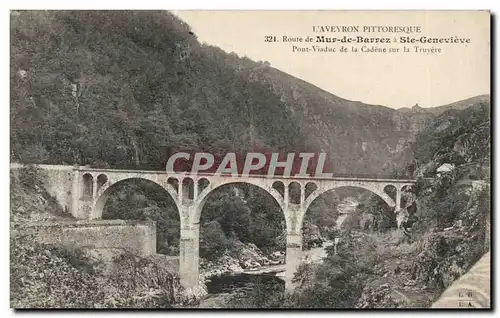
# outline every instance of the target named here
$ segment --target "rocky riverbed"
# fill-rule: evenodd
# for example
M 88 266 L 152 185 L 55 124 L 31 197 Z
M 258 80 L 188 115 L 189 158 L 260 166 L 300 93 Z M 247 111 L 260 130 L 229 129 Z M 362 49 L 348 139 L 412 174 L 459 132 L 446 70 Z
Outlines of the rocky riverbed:
M 237 274 L 255 270 L 266 267 L 284 264 L 285 257 L 285 253 L 281 251 L 278 251 L 268 255 L 262 252 L 258 247 L 253 244 L 246 244 L 238 242 L 234 249 L 238 252 L 228 252 L 216 261 L 210 261 L 203 259 L 200 260 L 201 276 L 205 279 L 215 276 L 220 276 L 230 274 Z
M 202 285 L 206 287 L 207 294 L 202 297 L 198 306 L 200 308 L 226 308 L 228 303 L 236 297 L 243 297 L 244 290 L 251 288 L 254 278 L 258 278 L 270 272 L 276 273 L 284 270 L 285 253 L 280 251 L 267 255 L 253 244 L 245 244 L 237 241 L 236 252 L 229 252 L 224 255 L 215 261 L 209 261 L 204 259 L 200 259 L 200 266 Z
M 270 255 L 266 255 L 253 244 L 246 244 L 241 253 L 242 259 L 237 259 L 233 256 L 225 255 L 215 263 L 203 260 L 202 274 L 204 283 L 207 287 L 208 294 L 200 301 L 199 308 L 226 308 L 229 302 L 236 301 L 239 305 L 244 299 L 247 291 L 252 288 L 255 283 L 260 281 L 269 284 L 284 283 L 281 279 L 284 274 L 285 267 L 284 263 L 285 253 L 281 252 L 276 252 Z M 326 248 L 334 243 L 330 241 L 325 241 L 322 246 L 313 248 L 302 253 L 302 258 L 303 262 L 320 262 L 326 255 Z

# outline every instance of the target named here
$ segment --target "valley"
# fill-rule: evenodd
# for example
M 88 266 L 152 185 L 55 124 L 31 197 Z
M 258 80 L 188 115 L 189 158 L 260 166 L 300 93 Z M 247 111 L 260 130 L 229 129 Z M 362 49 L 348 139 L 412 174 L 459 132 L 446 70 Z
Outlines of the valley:
M 491 100 L 488 94 L 433 108 L 408 105 L 399 109 L 347 100 L 275 68 L 266 61 L 256 61 L 199 41 L 188 25 L 169 11 L 25 11 L 12 17 L 10 75 L 11 163 L 27 165 L 24 169 L 11 170 L 11 307 L 20 308 L 427 308 L 458 278 L 465 274 L 489 249 L 491 130 Z M 193 214 L 194 198 L 208 185 L 182 177 L 177 180 L 146 178 L 144 171 L 164 172 L 170 158 L 178 154 L 202 153 L 193 169 L 197 172 L 208 168 L 208 159 L 231 161 L 241 170 L 240 160 L 230 159 L 236 154 L 260 153 L 265 162 L 273 154 L 325 154 L 312 170 L 299 163 L 292 172 L 341 176 L 341 181 L 363 176 L 372 180 L 412 179 L 412 184 L 400 188 L 387 184 L 360 187 L 361 182 L 334 184 L 310 201 L 300 222 L 289 220 L 283 211 L 285 187 L 259 186 L 247 182 L 219 183 L 203 199 L 203 205 Z M 124 248 L 72 247 L 43 243 L 30 225 L 55 221 L 57 229 L 81 220 L 74 215 L 110 222 L 146 222 L 154 225 L 154 234 L 140 232 L 152 255 L 137 255 Z M 61 171 L 53 178 L 61 183 L 52 186 L 36 166 L 43 164 L 80 168 L 77 179 L 86 187 L 66 186 L 71 175 Z M 200 262 L 200 275 L 190 279 L 199 283 L 192 293 L 187 293 L 178 276 L 181 258 Z M 286 293 L 282 272 L 287 263 L 287 250 L 303 261 L 293 276 L 294 290 Z M 315 190 L 290 182 L 287 186 L 290 212 Z M 72 193 L 82 210 L 74 214 L 51 194 L 56 190 L 64 197 Z M 131 170 L 129 176 L 116 171 L 104 179 L 102 171 Z M 315 26 L 317 32 L 333 31 L 335 27 Z M 250 170 L 267 169 L 251 160 Z M 109 241 L 117 240 L 116 232 L 108 237 Z M 291 35 L 286 41 L 298 42 Z

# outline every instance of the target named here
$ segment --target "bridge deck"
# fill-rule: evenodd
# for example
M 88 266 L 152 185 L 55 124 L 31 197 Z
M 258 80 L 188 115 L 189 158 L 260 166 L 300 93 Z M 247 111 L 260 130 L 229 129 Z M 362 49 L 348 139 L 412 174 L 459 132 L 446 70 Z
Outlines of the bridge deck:
M 362 175 L 338 174 L 334 173 L 332 177 L 298 176 L 294 175 L 290 176 L 276 175 L 271 176 L 258 174 L 239 174 L 233 178 L 247 179 L 248 178 L 271 178 L 279 180 L 301 180 L 322 181 L 326 180 L 339 181 L 355 181 L 378 182 L 407 183 L 415 183 L 417 179 L 401 178 L 393 176 L 381 175 Z M 85 166 L 56 165 L 38 164 L 40 165 L 34 165 L 44 169 L 63 170 L 75 170 L 85 172 L 120 173 L 147 174 L 162 174 L 175 177 L 223 177 L 232 177 L 232 174 L 225 174 L 217 175 L 213 173 L 200 173 L 192 174 L 188 172 L 168 172 L 164 170 L 144 170 L 122 169 L 96 168 Z M 11 169 L 18 169 L 27 165 L 15 163 L 10 164 Z
M 239 174 L 234 178 L 265 178 L 282 179 L 305 180 L 322 180 L 353 181 L 351 180 L 360 181 L 398 182 L 409 183 L 415 183 L 417 179 L 399 178 L 392 176 L 366 175 L 335 174 L 331 177 L 320 177 L 322 178 L 311 176 L 294 176 L 272 175 L 272 176 L 257 174 Z M 232 177 L 232 174 L 222 174 L 218 175 L 213 173 L 200 173 L 192 174 L 188 172 L 173 172 L 149 170 L 116 169 L 111 169 L 91 168 L 82 166 L 77 169 L 83 171 L 101 172 L 106 173 L 106 172 L 148 174 L 163 174 L 173 176 L 200 177 Z

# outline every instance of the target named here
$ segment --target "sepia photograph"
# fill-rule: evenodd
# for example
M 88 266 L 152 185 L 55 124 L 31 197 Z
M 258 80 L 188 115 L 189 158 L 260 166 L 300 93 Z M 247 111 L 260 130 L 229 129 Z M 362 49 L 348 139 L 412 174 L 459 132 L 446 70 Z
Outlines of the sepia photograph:
M 10 232 L 10 307 L 14 309 L 324 309 L 329 310 L 418 309 L 492 309 L 491 236 L 491 12 L 484 10 L 469 11 L 221 10 L 10 10 L 10 112 Z

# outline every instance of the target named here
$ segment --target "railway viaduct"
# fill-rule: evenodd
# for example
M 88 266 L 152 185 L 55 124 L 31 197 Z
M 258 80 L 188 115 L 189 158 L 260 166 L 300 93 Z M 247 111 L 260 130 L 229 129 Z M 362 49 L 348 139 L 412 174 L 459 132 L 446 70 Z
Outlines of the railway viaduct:
M 344 187 L 355 187 L 369 190 L 384 200 L 390 207 L 394 207 L 396 212 L 400 209 L 402 188 L 415 184 L 415 180 L 405 179 L 390 179 L 347 177 L 333 177 L 329 178 L 244 175 L 237 176 L 227 175 L 212 175 L 177 173 L 168 173 L 164 171 L 123 170 L 111 169 L 98 169 L 84 166 L 46 165 L 36 165 L 46 172 L 45 185 L 50 194 L 54 196 L 64 209 L 76 218 L 83 220 L 100 219 L 107 199 L 121 182 L 132 179 L 143 179 L 151 181 L 159 185 L 171 196 L 178 210 L 180 221 L 180 241 L 179 274 L 182 285 L 187 288 L 195 287 L 199 282 L 199 228 L 200 216 L 205 202 L 212 191 L 224 185 L 238 183 L 250 184 L 262 189 L 271 195 L 282 210 L 286 224 L 286 246 L 285 285 L 287 290 L 293 290 L 292 278 L 300 262 L 302 247 L 302 225 L 307 209 L 317 197 L 333 189 Z M 396 191 L 395 201 L 386 191 L 388 186 L 394 187 Z M 22 168 L 22 164 L 11 164 L 11 170 Z

